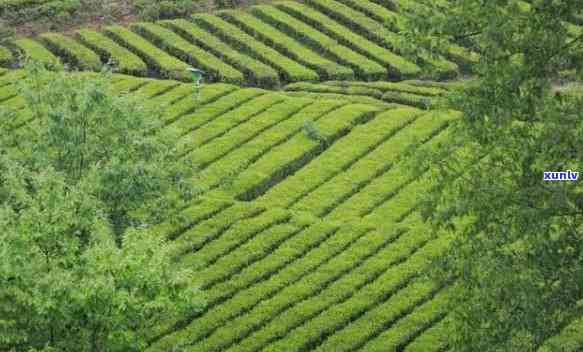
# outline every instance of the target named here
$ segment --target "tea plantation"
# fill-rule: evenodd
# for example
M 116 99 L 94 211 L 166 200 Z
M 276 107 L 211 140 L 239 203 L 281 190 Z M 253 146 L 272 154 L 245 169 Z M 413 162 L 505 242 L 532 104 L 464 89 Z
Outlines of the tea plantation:
M 197 14 L 191 18 L 80 30 L 68 34 L 52 33 L 13 40 L 0 49 L 0 104 L 17 112 L 10 125 L 14 134 L 25 124 L 36 124 L 14 85 L 25 73 L 18 68 L 20 55 L 54 66 L 83 71 L 99 71 L 105 64 L 114 66 L 113 90 L 143 97 L 151 108 L 163 107 L 164 126 L 181 131 L 176 143 L 184 158 L 192 159 L 201 170 L 191 182 L 207 191 L 184 211 L 183 223 L 159 225 L 155 233 L 176 242 L 180 265 L 196 268 L 209 305 L 201 312 L 161 325 L 148 351 L 284 352 L 299 351 L 397 351 L 416 352 L 449 351 L 444 331 L 449 318 L 444 303 L 455 282 L 440 286 L 424 277 L 433 260 L 446 251 L 455 234 L 446 232 L 434 236 L 417 211 L 419 198 L 432 184 L 427 172 L 414 173 L 406 153 L 427 150 L 448 141 L 450 123 L 461 117 L 459 112 L 440 109 L 440 99 L 451 90 L 463 89 L 468 80 L 461 79 L 479 55 L 453 43 L 440 56 L 408 58 L 400 51 L 399 27 L 402 20 L 392 0 L 310 0 L 301 2 L 286 1 L 252 7 L 247 11 L 223 11 L 213 14 Z M 583 320 L 575 321 L 538 350 L 583 352 Z M 206 71 L 206 82 L 196 100 L 187 70 L 191 65 Z M 451 156 L 469 164 L 479 161 L 471 150 L 461 149 Z M 396 0 L 401 9 L 422 6 L 409 0 Z M 94 73 L 78 72 L 90 78 Z

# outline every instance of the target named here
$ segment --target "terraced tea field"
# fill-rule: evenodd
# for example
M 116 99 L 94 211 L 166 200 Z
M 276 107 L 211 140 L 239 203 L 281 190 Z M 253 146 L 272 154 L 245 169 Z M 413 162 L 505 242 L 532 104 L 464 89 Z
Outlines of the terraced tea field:
M 428 150 L 448 141 L 450 123 L 461 117 L 458 112 L 439 109 L 439 99 L 452 89 L 463 89 L 465 81 L 435 81 L 461 76 L 479 56 L 454 43 L 439 57 L 404 58 L 399 43 L 401 15 L 389 0 L 309 0 L 302 3 L 288 1 L 253 7 L 248 11 L 225 11 L 183 19 L 81 30 L 71 34 L 47 33 L 34 38 L 20 38 L 0 47 L 0 65 L 11 68 L 0 70 L 0 105 L 17 113 L 7 122 L 15 134 L 25 125 L 35 123 L 14 85 L 25 74 L 16 68 L 20 54 L 54 67 L 63 66 L 82 71 L 98 71 L 108 64 L 115 65 L 112 90 L 143 97 L 151 108 L 163 107 L 164 126 L 181 132 L 176 144 L 184 157 L 193 160 L 201 170 L 192 183 L 205 188 L 207 193 L 184 210 L 183 223 L 156 226 L 155 233 L 175 242 L 180 265 L 196 268 L 209 303 L 203 312 L 161 325 L 148 351 L 278 351 L 398 351 L 417 352 L 448 351 L 445 328 L 449 318 L 444 303 L 456 282 L 440 286 L 423 277 L 435 258 L 446 251 L 455 234 L 432 235 L 417 211 L 419 198 L 432 184 L 427 172 L 414 173 L 404 152 Z M 539 350 L 583 352 L 583 323 L 576 320 Z M 207 71 L 207 81 L 196 100 L 186 69 L 192 65 Z M 469 150 L 461 149 L 451 156 L 469 164 L 478 160 Z M 423 6 L 408 0 L 400 0 L 401 10 Z M 306 120 L 318 132 L 318 138 L 310 138 L 306 132 Z M 18 0 L 4 0 L 1 6 L 17 6 Z
M 202 171 L 192 183 L 206 187 L 209 191 L 185 210 L 184 223 L 158 225 L 155 232 L 175 242 L 180 265 L 197 268 L 209 304 L 203 312 L 162 326 L 148 351 L 173 351 L 177 345 L 188 351 L 447 351 L 444 329 L 448 317 L 444 302 L 455 283 L 440 287 L 422 277 L 432 260 L 445 251 L 454 234 L 432 235 L 415 210 L 418 197 L 431 183 L 425 174 L 412 174 L 406 159 L 399 158 L 407 148 L 426 149 L 447 141 L 449 123 L 460 116 L 457 112 L 417 108 L 419 100 L 430 101 L 461 84 L 410 80 L 406 82 L 334 82 L 294 84 L 279 92 L 220 83 L 204 86 L 198 100 L 193 99 L 193 86 L 173 81 L 135 78 L 115 74 L 113 90 L 146 97 L 149 106 L 164 106 L 165 127 L 179 129 L 181 136 L 176 142 L 186 158 L 192 158 Z M 4 70 L 0 78 L 1 104 L 18 112 L 13 122 L 15 134 L 25 123 L 34 124 L 12 84 L 24 73 Z M 548 343 L 570 343 L 574 348 L 564 351 L 580 351 L 581 324 L 576 322 Z M 311 120 L 323 137 L 320 141 L 308 138 L 303 127 L 305 120 Z M 472 158 L 466 149 L 453 156 L 470 162 Z M 387 94 L 404 97 L 397 104 Z
M 64 65 L 81 70 L 99 70 L 103 64 L 114 62 L 118 72 L 140 76 L 187 80 L 186 67 L 192 65 L 207 71 L 209 81 L 266 87 L 276 87 L 290 82 L 357 79 L 362 80 L 385 80 L 430 75 L 441 78 L 452 78 L 477 59 L 477 55 L 462 47 L 454 44 L 440 57 L 421 57 L 411 60 L 402 57 L 398 33 L 400 14 L 371 1 L 333 0 L 320 0 L 305 3 L 287 2 L 252 7 L 249 11 L 223 11 L 213 15 L 201 14 L 193 16 L 192 20 L 168 20 L 155 23 L 135 23 L 128 28 L 117 26 L 106 27 L 99 31 L 83 29 L 69 35 L 54 33 L 48 33 L 32 39 L 28 38 L 16 39 L 0 49 L 0 65 L 11 66 L 18 64 L 18 57 L 25 56 L 56 66 Z M 0 4 L 7 9 L 18 5 L 11 0 Z M 390 28 L 385 22 L 395 23 Z

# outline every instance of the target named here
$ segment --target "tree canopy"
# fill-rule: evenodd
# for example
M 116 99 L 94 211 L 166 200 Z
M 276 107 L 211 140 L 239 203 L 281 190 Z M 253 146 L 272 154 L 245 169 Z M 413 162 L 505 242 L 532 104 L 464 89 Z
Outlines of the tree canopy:
M 462 0 L 427 2 L 419 7 L 418 15 L 409 14 L 406 35 L 420 46 L 415 50 L 444 51 L 445 39 L 464 43 L 480 53 L 480 61 L 473 69 L 474 76 L 463 90 L 452 93 L 446 105 L 463 112 L 463 119 L 454 124 L 451 142 L 419 160 L 421 165 L 431 167 L 435 185 L 421 206 L 427 219 L 437 227 L 455 227 L 458 218 L 470 219 L 469 224 L 459 229 L 460 235 L 447 256 L 440 261 L 437 272 L 460 283 L 451 300 L 453 316 L 450 335 L 451 347 L 456 351 L 533 351 L 546 339 L 583 312 L 583 189 L 580 181 L 544 181 L 544 171 L 582 171 L 583 159 L 583 101 L 580 96 L 565 93 L 560 84 L 567 77 L 580 83 L 583 72 L 583 33 L 571 24 L 574 15 L 583 13 L 583 2 L 576 0 L 549 1 L 535 0 L 528 2 L 509 0 L 491 1 Z M 471 145 L 476 161 L 470 166 L 444 157 L 458 148 Z
M 38 351 L 142 351 L 156 333 L 161 321 L 167 322 L 203 307 L 203 298 L 194 283 L 193 271 L 176 267 L 171 244 L 162 237 L 151 233 L 149 225 L 170 220 L 194 194 L 189 166 L 180 162 L 175 151 L 156 128 L 154 112 L 143 108 L 143 102 L 111 94 L 108 73 L 86 79 L 63 72 L 48 72 L 40 65 L 30 64 L 21 88 L 33 118 L 25 128 L 4 130 L 0 152 L 0 318 L 0 350 Z M 10 121 L 7 115 L 1 121 Z

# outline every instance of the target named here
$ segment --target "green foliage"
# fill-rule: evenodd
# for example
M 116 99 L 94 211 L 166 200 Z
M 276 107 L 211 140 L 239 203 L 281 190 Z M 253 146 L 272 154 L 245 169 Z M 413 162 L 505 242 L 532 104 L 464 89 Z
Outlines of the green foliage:
M 20 39 L 14 40 L 11 44 L 16 47 L 19 52 L 21 52 L 23 61 L 32 60 L 39 62 L 48 67 L 57 69 L 62 68 L 62 64 L 58 57 L 56 56 L 38 42 L 28 38 L 22 38 Z
M 313 158 L 318 152 L 323 150 L 324 144 L 319 141 L 306 140 L 302 133 L 298 133 L 282 144 L 272 148 L 261 158 L 251 165 L 239 175 L 236 181 L 231 188 L 237 199 L 244 200 L 250 200 L 255 198 L 264 191 L 296 170 Z M 331 111 L 340 107 L 345 103 L 334 101 L 321 101 L 317 104 L 312 104 L 301 111 L 301 118 L 317 122 L 321 118 Z
M 106 28 L 105 33 L 120 45 L 126 48 L 146 62 L 157 74 L 164 78 L 183 80 L 189 80 L 189 76 L 186 70 L 189 65 L 155 46 L 147 40 L 137 34 L 122 26 L 114 25 Z
M 445 40 L 460 40 L 474 45 L 481 53 L 480 62 L 475 68 L 478 77 L 462 91 L 453 91 L 450 97 L 450 106 L 463 112 L 465 117 L 454 125 L 451 141 L 419 164 L 427 167 L 459 146 L 473 146 L 473 153 L 485 157 L 469 168 L 452 159 L 433 170 L 434 186 L 421 208 L 437 228 L 455 227 L 455 218 L 467 218 L 471 220 L 445 258 L 434 267 L 442 269 L 437 277 L 459 277 L 459 289 L 455 290 L 450 305 L 453 315 L 448 334 L 452 351 L 533 351 L 544 341 L 582 313 L 579 301 L 583 296 L 583 241 L 582 232 L 583 196 L 579 182 L 552 182 L 543 180 L 543 171 L 577 171 L 583 163 L 583 125 L 581 117 L 583 101 L 580 97 L 557 94 L 553 83 L 562 69 L 571 68 L 581 77 L 583 58 L 583 37 L 569 34 L 568 18 L 583 9 L 583 3 L 577 0 L 520 2 L 463 0 L 455 2 L 442 2 L 440 10 L 433 4 L 427 4 L 427 10 L 410 16 L 409 34 L 428 51 L 438 50 Z
M 82 70 L 92 70 L 97 71 L 101 68 L 102 64 L 98 55 L 90 49 L 81 44 L 69 37 L 58 33 L 44 33 L 38 37 L 51 49 L 76 67 Z
M 169 255 L 171 247 L 159 237 L 152 236 L 142 229 L 132 229 L 126 233 L 119 247 L 105 216 L 107 207 L 79 184 L 74 186 L 68 182 L 67 176 L 49 167 L 37 172 L 32 171 L 9 158 L 3 153 L 0 157 L 0 252 L 2 259 L 0 270 L 0 349 L 19 351 L 143 351 L 150 336 L 151 330 L 161 319 L 179 315 L 202 306 L 200 294 L 191 283 L 193 278 L 191 271 L 176 268 Z
M 25 127 L 18 137 L 5 133 L 1 134 L 24 165 L 34 170 L 40 170 L 51 167 L 65 175 L 67 181 L 73 184 L 82 184 L 106 206 L 108 217 L 119 236 L 127 226 L 161 221 L 193 196 L 189 178 L 192 173 L 192 167 L 178 160 L 178 156 L 172 143 L 172 131 L 167 129 L 158 133 L 153 133 L 160 125 L 155 113 L 144 109 L 139 102 L 124 96 L 112 96 L 108 94 L 108 77 L 102 75 L 90 80 L 60 72 L 50 72 L 37 63 L 26 66 L 27 76 L 21 81 L 21 94 L 25 97 L 28 107 L 32 111 L 35 121 Z
M 5 23 L 4 21 L 0 20 L 0 44 L 4 44 L 13 39 L 15 32 L 13 28 Z
M 265 87 L 273 87 L 279 85 L 279 78 L 276 70 L 261 62 L 240 52 L 232 47 L 227 43 L 223 41 L 200 25 L 186 20 L 174 20 L 172 21 L 162 21 L 160 23 L 170 28 L 189 40 L 195 42 L 205 49 L 210 51 L 218 57 L 234 67 L 245 73 L 247 81 L 250 83 Z
M 288 33 L 304 43 L 312 47 L 318 52 L 333 58 L 337 62 L 354 70 L 358 76 L 364 79 L 369 79 L 382 77 L 386 75 L 386 70 L 379 64 L 352 50 L 348 47 L 343 45 L 339 45 L 336 40 L 289 14 L 285 12 L 289 10 L 288 5 L 292 7 L 295 3 L 279 3 L 283 10 L 272 6 L 257 6 L 252 8 L 252 13 L 258 17 L 282 31 Z
M 225 9 L 232 8 L 236 7 L 242 3 L 244 3 L 244 0 L 215 0 L 216 5 L 218 8 L 219 9 Z
M 208 15 L 204 14 L 193 17 L 193 20 L 231 45 L 235 48 L 277 69 L 286 81 L 311 81 L 318 80 L 318 75 L 314 71 L 303 66 L 297 62 L 281 54 L 277 51 L 262 43 L 233 25 L 216 16 Z
M 255 38 L 259 38 L 268 45 L 273 47 L 287 56 L 317 71 L 321 79 L 354 79 L 354 73 L 350 68 L 339 65 L 307 47 L 299 40 L 293 38 L 269 24 L 264 22 L 248 13 L 240 11 L 223 11 L 220 15 L 231 22 L 235 23 Z
M 103 62 L 107 62 L 114 70 L 123 73 L 141 76 L 147 76 L 149 72 L 147 66 L 139 57 L 101 33 L 91 30 L 83 29 L 85 30 L 80 30 L 75 33 L 76 38 L 88 47 L 92 49 L 99 54 Z
M 309 139 L 320 142 L 324 143 L 325 142 L 325 138 L 323 137 L 321 133 L 315 125 L 313 120 L 306 120 L 303 125 L 302 127 L 303 127 L 304 132 Z
M 243 85 L 244 81 L 243 74 L 211 53 L 189 42 L 170 30 L 154 23 L 138 23 L 131 25 L 131 29 L 153 42 L 158 46 L 196 67 L 201 68 L 206 72 L 205 79 L 209 79 L 212 81 L 223 81 L 234 84 Z
M 140 18 L 146 20 L 155 20 L 172 18 L 183 17 L 187 16 L 199 9 L 201 1 L 195 0 L 166 0 L 162 1 L 144 0 L 136 0 L 134 4 Z
M 282 158 L 284 150 L 278 149 L 272 162 L 286 161 L 290 165 L 275 165 L 284 169 L 289 169 L 294 176 L 286 178 L 284 182 L 280 183 L 277 188 L 262 196 L 261 200 L 270 206 L 289 207 L 299 198 L 305 195 L 318 186 L 327 175 L 327 170 L 317 171 L 318 162 L 307 168 L 301 168 L 321 153 L 323 148 L 323 143 L 312 141 L 301 135 L 301 138 L 293 139 L 286 146 L 295 148 L 285 151 L 288 155 Z M 372 119 L 380 108 L 362 104 L 349 104 L 326 114 L 315 122 L 317 129 L 327 139 L 327 144 L 331 144 L 335 141 L 346 135 L 356 126 Z M 282 181 L 279 169 L 275 174 L 275 181 Z M 328 166 L 334 169 L 334 164 Z
M 8 0 L 0 2 L 0 17 L 13 27 L 26 24 L 28 28 L 38 31 L 44 31 L 48 30 L 61 31 L 74 24 L 78 25 L 84 23 L 98 21 L 102 23 L 113 23 L 127 18 L 129 13 L 142 20 L 154 20 L 168 18 L 186 17 L 195 12 L 212 8 L 211 3 L 200 0 L 166 0 L 162 1 L 150 0 L 133 0 L 120 2 L 115 0 L 102 0 L 98 1 L 90 0 Z
M 165 241 L 164 233 L 153 231 L 147 226 L 165 221 L 169 226 L 183 223 L 185 214 L 174 215 L 193 197 L 192 167 L 180 161 L 172 143 L 173 133 L 161 131 L 155 111 L 144 110 L 139 100 L 109 94 L 109 74 L 103 73 L 87 80 L 85 76 L 48 71 L 40 63 L 28 63 L 19 88 L 34 119 L 14 134 L 2 129 L 0 164 L 0 250 L 3 260 L 0 270 L 0 350 L 22 351 L 143 351 L 160 324 L 200 310 L 203 302 L 190 269 L 177 268 L 174 258 L 176 247 Z
M 544 344 L 539 348 L 538 352 L 574 352 L 583 347 L 583 318 L 578 318 L 563 329 L 560 334 L 556 335 L 544 342 Z
M 346 25 L 350 30 L 361 35 L 371 41 L 366 49 L 370 52 L 374 53 L 376 60 L 392 68 L 394 75 L 398 77 L 407 76 L 411 76 L 419 73 L 419 68 L 412 63 L 417 61 L 430 65 L 425 71 L 434 72 L 440 77 L 447 78 L 455 77 L 457 73 L 457 65 L 442 59 L 419 60 L 417 57 L 411 63 L 404 58 L 393 53 L 400 53 L 399 46 L 395 43 L 398 36 L 396 33 L 390 31 L 365 14 L 355 10 L 339 2 L 331 0 L 307 0 L 308 4 L 321 11 L 327 15 Z M 343 33 L 339 36 L 339 40 L 355 41 L 352 37 L 356 34 L 350 33 Z M 337 31 L 342 31 L 341 26 L 334 26 L 328 21 L 314 17 L 314 20 L 320 23 L 325 27 L 327 21 L 330 28 L 337 27 L 341 27 Z M 391 50 L 382 51 L 374 42 Z

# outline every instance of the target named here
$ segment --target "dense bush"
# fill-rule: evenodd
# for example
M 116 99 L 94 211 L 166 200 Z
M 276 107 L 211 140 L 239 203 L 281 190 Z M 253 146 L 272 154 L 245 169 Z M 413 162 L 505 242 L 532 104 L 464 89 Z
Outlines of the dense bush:
M 178 218 L 173 216 L 193 195 L 190 180 L 192 167 L 179 162 L 168 135 L 157 131 L 156 113 L 146 110 L 140 101 L 110 94 L 109 76 L 94 76 L 89 81 L 86 76 L 47 71 L 41 64 L 28 64 L 19 88 L 32 119 L 14 134 L 0 126 L 0 249 L 2 260 L 0 267 L 0 351 L 142 351 L 162 319 L 175 319 L 202 307 L 202 300 L 190 270 L 177 269 L 174 262 L 174 247 L 147 225 Z M 1 121 L 7 121 L 13 116 L 1 114 Z

